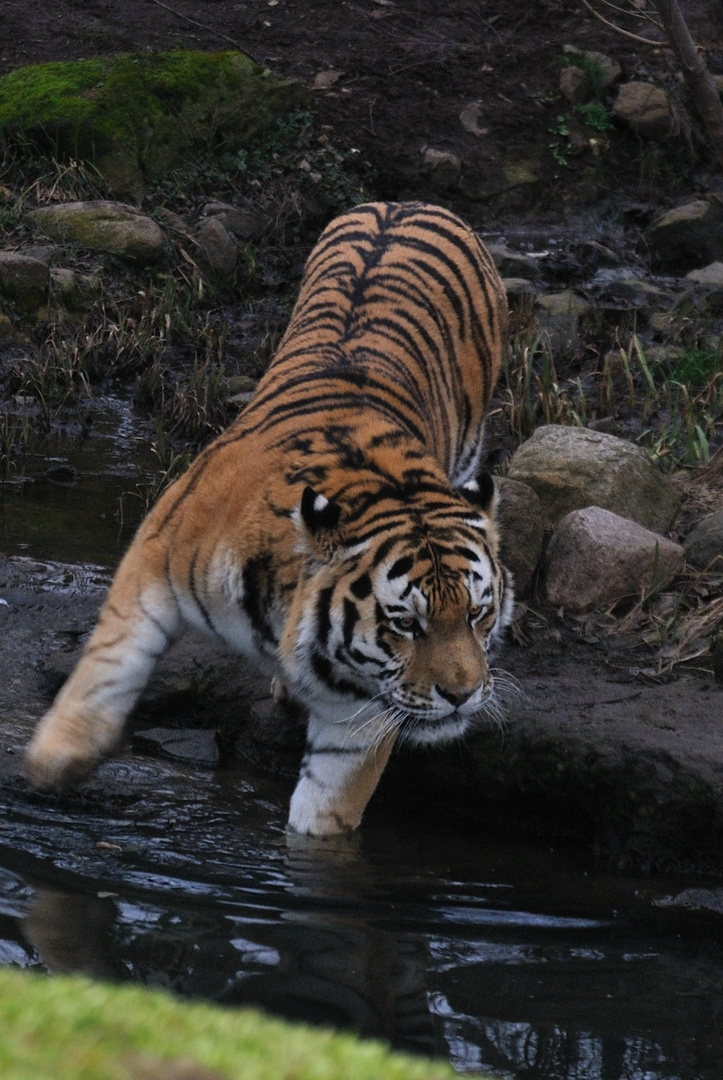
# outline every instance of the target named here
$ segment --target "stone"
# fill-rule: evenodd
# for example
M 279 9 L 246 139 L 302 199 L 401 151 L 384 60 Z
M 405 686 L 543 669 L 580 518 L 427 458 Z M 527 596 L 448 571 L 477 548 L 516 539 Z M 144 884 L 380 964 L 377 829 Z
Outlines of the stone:
M 459 117 L 461 123 L 465 130 L 474 135 L 480 137 L 487 134 L 488 129 L 482 126 L 484 114 L 483 105 L 479 102 L 472 102 L 463 108 Z
M 197 230 L 196 237 L 199 248 L 198 252 L 200 261 L 204 267 L 214 275 L 220 277 L 230 276 L 234 271 L 238 260 L 238 246 L 234 238 L 226 228 L 220 218 L 212 217 L 202 221 Z
M 670 303 L 670 294 L 666 289 L 637 277 L 625 270 L 600 271 L 596 278 L 605 273 L 605 280 L 600 284 L 598 296 L 603 302 L 607 300 L 613 301 L 618 307 L 622 305 L 627 309 L 643 309 Z
M 646 239 L 654 265 L 658 268 L 681 272 L 706 266 L 723 257 L 723 203 L 714 197 L 708 199 L 697 199 L 666 211 L 655 219 L 646 231 Z
M 542 550 L 544 535 L 541 502 L 531 486 L 507 478 L 495 477 L 495 483 L 499 496 L 497 512 L 497 521 L 500 533 L 500 557 L 503 564 L 510 570 L 514 577 L 515 595 L 520 598 L 527 591 L 537 567 Z
M 203 207 L 202 217 L 214 217 L 221 221 L 225 228 L 238 239 L 245 242 L 250 240 L 259 235 L 267 225 L 267 218 L 252 206 L 243 207 L 222 203 L 210 203 Z
M 723 262 L 716 261 L 700 269 L 692 270 L 685 275 L 686 279 L 694 282 L 694 283 L 713 287 L 717 289 L 723 289 Z
M 0 294 L 15 303 L 21 312 L 27 313 L 35 310 L 47 301 L 50 281 L 50 272 L 46 263 L 14 252 L 0 252 Z
M 560 94 L 572 105 L 577 105 L 585 103 L 592 97 L 593 91 L 592 83 L 588 75 L 579 67 L 572 65 L 562 69 L 559 81 Z
M 593 80 L 597 87 L 598 82 L 600 91 L 608 90 L 621 76 L 622 70 L 620 63 L 606 54 L 596 51 L 585 51 L 583 55 L 587 62 L 587 67 L 593 67 L 595 71 Z
M 72 269 L 64 268 L 51 268 L 50 272 L 50 276 L 52 288 L 58 299 L 68 308 L 73 308 L 77 306 L 79 297 L 77 283 L 75 274 Z
M 520 304 L 526 299 L 536 300 L 540 292 L 529 279 L 520 277 L 508 277 L 502 279 L 504 288 L 507 294 L 508 302 L 512 305 Z
M 665 91 L 650 82 L 633 81 L 621 85 L 613 107 L 613 114 L 619 120 L 627 124 L 638 136 L 655 141 L 664 141 L 679 132 L 680 125 L 672 103 Z
M 502 277 L 520 277 L 532 279 L 538 279 L 543 277 L 539 262 L 536 258 L 510 248 L 502 244 L 487 243 L 486 247 Z
M 553 534 L 545 554 L 543 570 L 545 597 L 550 604 L 572 613 L 582 613 L 613 604 L 625 598 L 636 598 L 668 581 L 682 566 L 685 557 L 682 546 L 621 516 L 596 506 L 574 511 L 564 517 Z
M 280 78 L 237 51 L 210 52 L 196 51 L 154 52 L 150 50 L 136 54 L 123 53 L 53 64 L 35 64 L 15 70 L 0 78 L 0 126 L 4 139 L 22 151 L 28 147 L 51 151 L 59 160 L 91 161 L 111 195 L 141 204 L 149 180 L 161 176 L 184 160 L 192 161 L 198 150 L 221 144 L 228 152 L 248 145 L 280 117 L 305 105 L 309 96 L 300 83 Z
M 594 505 L 618 514 L 656 532 L 666 532 L 670 527 L 680 506 L 680 496 L 676 488 L 648 459 L 640 448 L 616 436 L 583 428 L 548 425 L 537 429 L 529 440 L 517 449 L 509 464 L 508 477 L 531 486 L 541 500 L 545 528 L 554 527 L 568 512 Z
M 461 173 L 461 162 L 458 156 L 452 152 L 431 148 L 426 148 L 423 153 L 423 166 L 430 174 L 430 181 L 435 190 L 442 191 L 456 187 Z
M 101 200 L 95 200 L 54 205 L 33 210 L 24 219 L 32 226 L 59 243 L 66 243 L 89 249 L 103 251 L 142 265 L 157 262 L 164 253 L 165 244 L 163 232 L 153 220 L 125 204 Z
M 723 508 L 707 516 L 697 523 L 684 540 L 684 546 L 688 562 L 698 569 L 711 570 L 718 572 L 723 571 Z
M 590 311 L 590 304 L 571 289 L 539 297 L 537 303 L 539 328 L 547 335 L 551 349 L 555 352 L 566 349 L 578 335 L 580 317 Z
M 215 731 L 203 729 L 178 729 L 158 727 L 134 732 L 132 739 L 133 748 L 175 759 L 192 763 L 196 766 L 216 767 L 219 763 L 220 757 Z

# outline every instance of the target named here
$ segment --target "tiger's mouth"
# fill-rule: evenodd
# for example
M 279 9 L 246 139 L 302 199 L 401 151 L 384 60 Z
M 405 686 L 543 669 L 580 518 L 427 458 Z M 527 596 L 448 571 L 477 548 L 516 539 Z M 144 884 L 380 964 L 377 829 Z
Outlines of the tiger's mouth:
M 409 713 L 400 725 L 400 736 L 402 740 L 408 741 L 413 744 L 426 746 L 451 741 L 464 735 L 470 728 L 474 719 L 474 714 L 462 714 L 457 710 L 442 716 L 434 715 L 429 712 Z

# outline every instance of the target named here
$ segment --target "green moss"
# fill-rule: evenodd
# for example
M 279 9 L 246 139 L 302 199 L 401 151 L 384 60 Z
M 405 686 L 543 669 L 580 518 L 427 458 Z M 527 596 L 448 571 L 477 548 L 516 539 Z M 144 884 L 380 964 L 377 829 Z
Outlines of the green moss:
M 267 128 L 279 116 L 302 103 L 306 95 L 299 84 L 276 77 L 238 52 L 205 53 L 193 52 L 131 54 L 65 63 L 54 62 L 25 67 L 0 78 L 0 135 L 5 145 L 39 148 L 61 158 L 91 160 L 109 180 L 112 189 L 115 174 L 123 174 L 119 184 L 132 188 L 138 183 L 134 168 L 147 178 L 162 174 L 194 146 L 243 146 Z
M 196 1063 L 231 1080 L 413 1080 L 453 1080 L 455 1075 L 448 1065 L 391 1053 L 380 1044 L 315 1029 L 307 1029 L 264 1017 L 253 1011 L 222 1009 L 210 1005 L 181 1003 L 164 993 L 133 986 L 111 986 L 77 978 L 49 978 L 0 969 L 0 1076 L 5 1080 L 129 1080 L 133 1077 L 175 1075 L 161 1068 L 161 1063 Z

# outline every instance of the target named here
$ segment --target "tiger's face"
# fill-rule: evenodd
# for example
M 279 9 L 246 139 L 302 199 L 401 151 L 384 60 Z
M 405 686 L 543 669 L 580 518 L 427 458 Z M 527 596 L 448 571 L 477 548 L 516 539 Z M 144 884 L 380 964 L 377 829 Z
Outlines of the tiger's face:
M 490 654 L 503 628 L 510 623 L 513 600 L 510 577 L 497 560 L 497 539 L 490 515 L 461 497 L 438 514 L 405 513 L 392 532 L 382 533 L 369 542 L 345 545 L 342 531 L 329 544 L 325 558 L 311 560 L 293 630 L 282 646 L 282 654 L 293 652 L 294 682 L 301 680 L 313 698 L 357 700 L 361 711 L 364 702 L 374 699 L 412 742 L 428 744 L 449 740 L 463 733 L 478 714 L 494 710 Z M 317 512 L 327 514 L 327 526 L 331 524 L 331 504 L 317 497 Z

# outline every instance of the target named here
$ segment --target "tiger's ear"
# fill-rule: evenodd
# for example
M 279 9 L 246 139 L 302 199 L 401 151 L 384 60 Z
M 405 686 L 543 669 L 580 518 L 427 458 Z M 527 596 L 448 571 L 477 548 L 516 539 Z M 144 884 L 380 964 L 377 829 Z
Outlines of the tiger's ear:
M 308 532 L 314 537 L 322 531 L 328 532 L 335 530 L 338 525 L 341 515 L 341 507 L 333 500 L 329 500 L 325 496 L 314 491 L 310 486 L 306 486 L 303 492 L 300 507 L 301 518 Z
M 342 513 L 341 508 L 336 501 L 314 491 L 310 486 L 305 486 L 298 511 L 297 522 L 307 554 L 326 560 L 330 558 L 336 546 L 336 532 Z
M 477 474 L 476 479 L 469 481 L 459 489 L 461 494 L 475 507 L 493 516 L 497 503 L 497 494 L 493 478 L 488 471 L 484 470 Z

